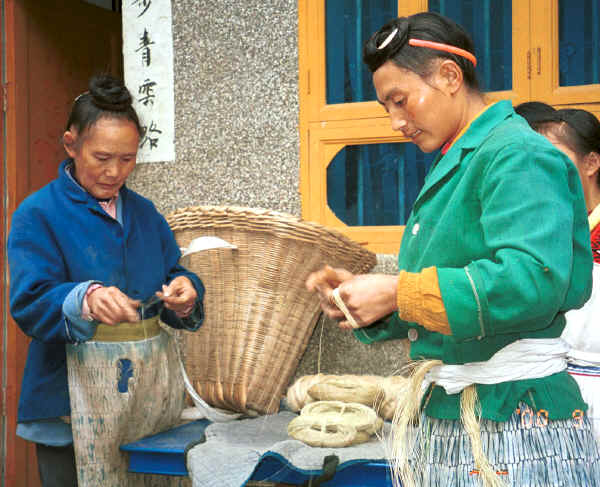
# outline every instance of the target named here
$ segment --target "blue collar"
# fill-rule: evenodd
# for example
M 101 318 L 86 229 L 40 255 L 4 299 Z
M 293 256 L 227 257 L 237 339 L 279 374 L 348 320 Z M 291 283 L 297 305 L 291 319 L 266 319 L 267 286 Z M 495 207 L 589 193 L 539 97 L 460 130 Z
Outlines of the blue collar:
M 88 204 L 94 206 L 99 206 L 97 199 L 84 189 L 74 178 L 70 170 L 74 163 L 73 158 L 67 158 L 59 165 L 59 176 L 58 181 L 61 187 L 61 189 L 68 197 L 74 201 Z M 118 200 L 124 201 L 127 190 L 124 184 L 119 191 Z

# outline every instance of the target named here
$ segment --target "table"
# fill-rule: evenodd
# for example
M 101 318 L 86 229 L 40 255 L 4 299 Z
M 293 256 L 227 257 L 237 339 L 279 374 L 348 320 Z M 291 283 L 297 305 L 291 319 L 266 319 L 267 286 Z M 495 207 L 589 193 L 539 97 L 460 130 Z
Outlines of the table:
M 174 428 L 168 431 L 147 437 L 121 446 L 121 450 L 129 454 L 129 472 L 177 476 L 187 476 L 186 454 L 189 449 L 205 440 L 204 430 L 211 423 L 205 419 L 201 419 Z M 392 483 L 387 462 L 348 462 L 337 469 L 333 479 L 323 483 L 323 487 L 391 487 Z M 288 464 L 281 456 L 266 454 L 256 468 L 250 480 L 255 481 L 265 481 L 292 484 L 302 484 L 306 482 L 312 477 L 318 476 L 323 472 L 317 471 L 301 471 Z

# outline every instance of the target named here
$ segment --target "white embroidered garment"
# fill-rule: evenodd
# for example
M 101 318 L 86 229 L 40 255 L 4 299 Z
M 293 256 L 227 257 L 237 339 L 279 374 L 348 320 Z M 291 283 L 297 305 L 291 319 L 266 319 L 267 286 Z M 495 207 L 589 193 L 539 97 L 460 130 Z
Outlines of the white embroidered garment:
M 600 264 L 594 263 L 593 272 L 593 284 L 591 297 L 582 308 L 566 313 L 567 324 L 561 337 L 572 346 L 568 353 L 568 372 L 577 382 L 584 400 L 588 405 L 587 414 L 591 421 L 596 438 L 600 443 L 600 330 L 598 326 L 600 318 Z M 590 215 L 590 224 L 593 228 L 592 219 L 600 206 Z
M 567 323 L 561 337 L 568 342 L 572 349 L 569 353 L 569 359 L 578 362 L 586 362 L 580 365 L 600 365 L 600 264 L 594 262 L 593 271 L 593 285 L 591 297 L 582 308 L 570 311 L 566 314 Z

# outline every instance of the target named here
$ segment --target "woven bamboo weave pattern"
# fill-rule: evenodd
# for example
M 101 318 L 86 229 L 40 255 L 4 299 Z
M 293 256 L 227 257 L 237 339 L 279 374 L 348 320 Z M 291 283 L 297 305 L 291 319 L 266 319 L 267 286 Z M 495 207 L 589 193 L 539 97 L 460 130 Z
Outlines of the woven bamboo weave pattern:
M 306 347 L 320 313 L 318 296 L 305 290 L 305 281 L 309 274 L 326 264 L 356 273 L 367 273 L 376 263 L 375 255 L 341 234 L 315 223 L 303 221 L 295 216 L 269 210 L 235 207 L 199 206 L 177 210 L 166 218 L 180 246 L 185 247 L 195 238 L 202 236 L 216 236 L 234 245 L 238 249 L 214 249 L 191 254 L 183 259 L 182 264 L 199 275 L 206 287 L 205 304 L 206 319 L 199 331 L 185 336 L 186 370 L 197 391 L 206 401 L 214 406 L 246 413 L 272 413 L 278 411 L 280 401 Z

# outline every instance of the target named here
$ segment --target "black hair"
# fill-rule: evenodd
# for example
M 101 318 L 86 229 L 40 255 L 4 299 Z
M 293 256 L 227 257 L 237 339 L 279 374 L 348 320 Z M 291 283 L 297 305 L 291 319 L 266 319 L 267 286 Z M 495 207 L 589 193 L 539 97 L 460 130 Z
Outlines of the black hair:
M 600 155 L 600 121 L 591 113 L 582 109 L 560 109 L 555 112 L 555 118 L 566 125 L 565 137 L 560 140 L 577 154 L 582 157 L 593 151 Z
M 142 128 L 137 114 L 132 105 L 132 98 L 129 91 L 121 80 L 107 74 L 93 76 L 89 82 L 88 91 L 78 96 L 75 100 L 66 125 L 66 130 L 75 129 L 78 134 L 82 134 L 96 123 L 100 118 L 119 118 L 129 120 L 135 124 L 138 134 L 142 135 Z
M 371 36 L 364 46 L 363 53 L 363 60 L 373 74 L 381 65 L 390 60 L 400 67 L 411 71 L 424 78 L 430 74 L 432 62 L 437 59 L 444 58 L 453 60 L 462 70 L 465 82 L 468 87 L 475 90 L 480 90 L 475 67 L 471 61 L 459 55 L 444 51 L 423 47 L 411 46 L 408 42 L 409 38 L 414 38 L 441 43 L 457 47 L 474 54 L 475 50 L 473 42 L 468 33 L 460 26 L 450 19 L 435 12 L 424 12 L 405 17 L 401 17 L 390 21 Z M 379 48 L 395 29 L 399 29 L 384 48 Z
M 546 123 L 542 123 L 538 131 L 542 133 L 550 132 L 561 142 L 581 158 L 592 152 L 594 152 L 600 155 L 600 123 L 596 117 L 588 111 L 581 109 L 561 109 L 556 111 L 552 119 Z M 600 170 L 596 176 L 596 184 L 600 187 Z
M 553 118 L 556 111 L 556 109 L 550 105 L 543 102 L 535 101 L 528 101 L 530 102 L 525 102 L 518 105 L 514 108 L 515 112 L 524 118 L 534 130 L 538 130 L 538 126 L 548 120 Z
M 561 143 L 581 158 L 592 152 L 600 154 L 600 121 L 591 113 L 582 109 L 556 109 L 542 102 L 526 102 L 515 107 L 515 111 L 526 119 L 532 128 L 542 134 L 552 134 Z M 600 171 L 595 182 L 600 186 Z
M 526 119 L 532 128 L 541 133 L 552 133 L 563 144 L 580 157 L 584 156 L 591 152 L 600 153 L 600 121 L 591 113 L 582 109 L 556 109 L 542 102 L 526 102 L 515 107 L 515 111 Z

